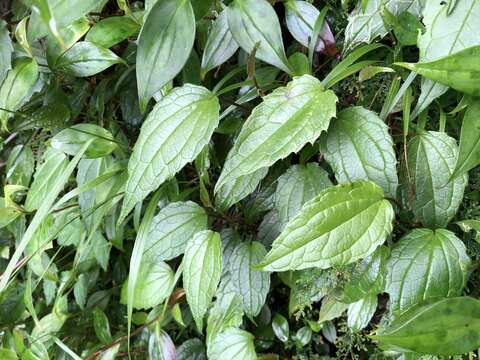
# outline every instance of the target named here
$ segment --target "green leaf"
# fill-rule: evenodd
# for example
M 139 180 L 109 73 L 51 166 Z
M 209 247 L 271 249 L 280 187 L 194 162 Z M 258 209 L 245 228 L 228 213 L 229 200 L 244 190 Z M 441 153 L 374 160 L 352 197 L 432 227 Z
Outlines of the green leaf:
M 273 317 L 272 322 L 272 328 L 275 335 L 280 341 L 284 342 L 284 343 L 288 341 L 289 337 L 289 324 L 287 319 L 282 315 L 278 313 Z
M 101 20 L 90 29 L 85 38 L 86 41 L 94 43 L 105 48 L 109 48 L 138 33 L 139 29 L 139 25 L 131 17 L 125 16 L 113 16 Z
M 102 310 L 97 306 L 93 311 L 93 321 L 95 333 L 98 339 L 105 345 L 110 344 L 113 340 L 111 335 L 109 322 L 108 318 Z
M 82 124 L 78 124 L 63 130 L 54 136 L 51 140 L 51 146 L 55 149 L 59 150 L 69 155 L 75 155 L 82 146 L 89 141 L 91 141 L 91 145 L 88 149 L 85 154 L 87 158 L 97 158 L 105 156 L 111 153 L 117 146 L 111 133 L 107 130 L 97 125 L 84 123 Z
M 198 338 L 195 338 L 184 341 L 176 350 L 177 360 L 206 360 L 206 356 L 205 347 L 202 341 Z
M 314 27 L 320 12 L 314 5 L 306 1 L 287 1 L 285 4 L 286 10 L 286 14 L 285 18 L 287 27 L 289 31 L 295 39 L 305 47 L 309 47 L 313 34 Z M 319 52 L 323 52 L 329 47 L 335 47 L 335 40 L 331 31 L 327 23 L 325 21 L 316 42 L 315 51 Z
M 188 58 L 194 42 L 195 34 L 195 22 L 194 13 L 189 0 L 165 0 L 156 2 L 148 13 L 139 37 L 136 61 L 136 69 L 139 99 L 141 111 L 144 112 L 151 97 L 178 74 L 185 64 Z
M 229 27 L 233 37 L 243 50 L 249 54 L 256 48 L 257 42 L 259 45 L 255 52 L 255 56 L 259 59 L 267 63 L 275 66 L 289 74 L 291 73 L 291 69 L 285 54 L 280 25 L 278 17 L 272 6 L 265 0 L 235 0 L 227 9 Z
M 475 96 L 480 96 L 480 87 L 479 83 L 480 77 L 480 66 L 478 59 L 480 56 L 480 46 L 469 48 L 431 62 L 407 63 L 397 63 L 397 64 L 421 75 L 429 79 L 448 86 L 456 90 Z
M 219 15 L 211 27 L 205 47 L 202 58 L 201 70 L 203 75 L 212 69 L 222 64 L 226 61 L 238 50 L 239 46 L 233 38 L 229 28 L 227 16 L 227 11 L 223 10 Z
M 348 307 L 349 305 L 341 302 L 337 300 L 331 296 L 327 296 L 323 298 L 319 314 L 319 318 L 318 323 L 323 323 L 337 318 L 341 316 Z
M 5 348 L 0 348 L 0 358 L 2 358 L 4 360 L 17 360 L 18 358 L 15 352 L 15 351 Z
M 339 112 L 337 118 L 332 121 L 327 133 L 321 139 L 321 151 L 335 172 L 335 176 L 339 183 L 346 183 L 358 180 L 369 180 L 382 187 L 387 196 L 395 199 L 398 182 L 396 167 L 397 163 L 392 138 L 389 133 L 387 125 L 373 112 L 361 107 L 350 107 Z
M 115 64 L 124 63 L 124 60 L 108 49 L 94 43 L 86 41 L 82 41 L 75 44 L 56 60 L 55 67 L 65 72 L 70 75 L 80 77 L 88 77 L 99 73 L 111 66 Z
M 136 309 L 148 309 L 156 306 L 162 303 L 170 294 L 172 284 L 174 278 L 174 274 L 171 268 L 164 262 L 153 262 L 143 259 L 140 265 L 137 276 L 132 305 Z M 121 294 L 121 304 L 127 304 L 128 298 L 128 286 L 129 280 L 126 280 L 122 287 Z
M 68 164 L 68 160 L 64 153 L 52 148 L 48 148 L 44 154 L 40 164 L 38 165 L 34 175 L 34 179 L 27 194 L 27 196 L 24 207 L 28 211 L 32 211 L 38 209 L 57 178 L 65 169 Z
M 230 328 L 217 335 L 208 350 L 208 359 L 211 360 L 237 359 L 248 360 L 256 360 L 257 358 L 253 341 L 254 339 L 253 335 L 246 331 L 234 328 Z
M 453 13 L 448 11 L 449 5 L 436 1 L 426 1 L 422 21 L 425 25 L 426 31 L 418 36 L 418 47 L 420 51 L 420 62 L 427 62 L 434 61 L 467 48 L 480 45 L 480 39 L 472 34 L 480 32 L 480 24 L 477 20 L 480 13 L 480 1 L 476 0 L 468 2 L 459 2 L 453 9 Z M 421 94 L 414 111 L 415 117 L 427 108 L 430 103 L 448 90 L 446 86 L 424 78 L 421 87 Z M 451 0 L 450 5 L 455 1 Z
M 459 153 L 455 167 L 452 176 L 452 178 L 456 176 L 461 176 L 480 164 L 480 125 L 478 120 L 480 115 L 480 101 L 477 100 L 470 103 L 465 113 L 463 120 L 461 131 L 459 149 Z
M 25 284 L 21 283 L 17 281 L 12 281 L 2 294 L 0 292 L 0 324 L 5 325 L 12 325 L 18 321 L 21 318 L 22 314 L 25 310 L 24 298 L 25 288 Z
M 59 34 L 63 43 L 63 47 L 53 36 L 49 36 L 45 39 L 46 45 L 46 57 L 48 64 L 51 68 L 56 68 L 56 62 L 60 56 L 62 56 L 65 51 L 70 48 L 86 34 L 90 27 L 89 20 L 84 16 L 75 21 L 66 27 L 59 30 Z
M 6 22 L 4 20 L 0 20 L 0 84 L 3 82 L 4 78 L 7 73 L 11 68 L 11 59 L 13 48 Z
M 142 201 L 150 192 L 155 190 L 164 182 L 173 176 L 188 163 L 194 160 L 208 142 L 214 130 L 218 124 L 219 106 L 218 99 L 208 90 L 202 87 L 187 84 L 179 88 L 176 88 L 158 102 L 143 124 L 128 165 L 129 178 L 126 187 L 126 193 L 119 222 L 123 220 L 133 208 L 137 202 Z
M 56 311 L 45 316 L 40 320 L 39 324 L 35 326 L 31 334 L 32 338 L 46 345 L 48 349 L 49 343 L 53 343 L 53 338 L 55 334 L 59 332 L 63 326 L 66 319 L 66 316 Z
M 59 31 L 71 24 L 76 20 L 93 11 L 101 11 L 102 7 L 108 1 L 104 0 L 71 0 L 67 1 L 61 0 L 33 0 L 41 5 L 42 5 L 38 10 L 33 12 L 29 23 L 28 32 L 33 39 L 37 39 L 45 36 L 52 31 L 52 24 Z M 46 5 L 48 5 L 50 14 L 44 10 Z
M 363 10 L 361 2 L 357 2 L 357 6 L 350 14 L 348 20 L 348 24 L 345 30 L 345 37 L 344 52 L 348 52 L 361 43 L 371 43 L 375 38 L 384 36 L 388 33 L 383 20 L 382 7 L 385 6 L 395 17 L 406 11 L 416 16 L 420 15 L 424 1 L 420 0 L 369 0 L 365 8 Z
M 389 249 L 385 246 L 379 246 L 375 252 L 358 263 L 352 271 L 352 276 L 347 283 L 343 285 L 342 293 L 339 300 L 345 303 L 353 303 L 371 295 L 376 295 L 381 293 L 384 291 L 386 272 L 386 266 L 387 258 L 389 255 Z
M 7 121 L 12 116 L 12 112 L 17 111 L 28 99 L 31 90 L 37 81 L 38 75 L 38 66 L 35 60 L 31 58 L 20 58 L 14 62 L 13 67 L 8 73 L 0 89 L 0 123 L 3 129 L 7 129 Z M 2 110 L 4 109 L 9 111 Z
M 224 303 L 216 301 L 213 307 L 210 309 L 207 324 L 207 333 L 206 340 L 207 346 L 209 349 L 212 342 L 218 334 L 229 328 L 238 328 L 242 323 L 243 312 L 242 309 L 242 303 L 238 295 L 232 294 L 225 299 Z
M 12 222 L 17 218 L 20 216 L 20 212 L 16 208 L 9 206 L 5 206 L 5 199 L 2 197 L 0 197 L 0 229 L 6 226 Z
M 315 197 L 321 191 L 332 185 L 328 177 L 328 173 L 316 163 L 310 163 L 303 165 L 292 165 L 283 175 L 278 178 L 275 196 L 275 207 L 278 214 L 278 219 L 281 225 L 284 225 L 299 213 L 305 203 Z
M 370 182 L 357 182 L 350 184 L 339 185 L 325 189 L 316 197 L 304 205 L 300 213 L 288 223 L 282 233 L 274 242 L 270 251 L 258 267 L 265 271 L 276 271 L 297 270 L 315 267 L 324 268 L 345 265 L 370 255 L 377 247 L 383 243 L 392 230 L 392 222 L 394 215 L 392 205 L 384 198 L 383 189 Z
M 433 228 L 446 226 L 455 214 L 461 202 L 467 181 L 467 174 L 451 179 L 458 155 L 458 148 L 455 140 L 444 133 L 428 131 L 430 132 L 423 132 L 412 139 L 408 145 L 408 165 L 411 182 L 413 198 L 411 205 L 414 214 L 417 220 L 422 222 L 424 226 Z
M 34 156 L 31 148 L 28 144 L 26 145 L 16 145 L 11 151 L 7 161 L 6 168 L 6 179 L 8 184 L 25 186 L 29 185 L 33 172 L 34 168 Z M 6 200 L 8 197 L 6 195 Z
M 222 279 L 222 287 L 221 298 L 227 297 L 231 294 L 237 294 L 242 301 L 245 314 L 251 318 L 253 318 L 259 314 L 266 300 L 267 295 L 270 288 L 270 274 L 252 269 L 251 266 L 257 263 L 266 255 L 267 251 L 261 243 L 257 242 L 242 242 L 236 246 L 228 260 L 228 267 L 225 263 L 224 276 Z
M 194 202 L 188 201 L 186 202 L 178 202 L 170 203 L 165 207 L 153 218 L 151 226 L 146 238 L 144 254 L 144 259 L 152 262 L 170 260 L 184 253 L 187 244 L 194 235 L 198 232 L 207 229 L 207 216 L 204 210 Z
M 325 91 L 319 80 L 309 75 L 295 78 L 285 87 L 278 88 L 264 98 L 262 103 L 255 108 L 245 123 L 233 146 L 228 155 L 219 179 L 215 187 L 215 192 L 223 209 L 247 196 L 253 190 L 266 173 L 266 168 L 293 152 L 297 152 L 308 142 L 313 143 L 328 126 L 330 120 L 335 114 L 335 106 L 337 98 L 332 91 Z M 235 196 L 231 196 L 233 187 Z
M 420 51 L 420 61 L 425 62 L 430 62 L 455 53 L 468 48 L 480 45 L 480 39 L 473 35 L 480 31 L 480 24 L 477 19 L 480 15 L 480 0 L 472 0 L 467 2 L 458 2 L 455 7 L 452 13 L 448 13 L 448 4 L 436 1 L 426 1 L 422 21 L 425 26 L 426 31 L 418 36 L 418 47 Z
M 380 343 L 383 348 L 405 352 L 415 352 L 423 354 L 448 355 L 460 355 L 478 349 L 480 345 L 480 301 L 469 297 L 457 297 L 444 299 L 429 305 L 417 307 L 397 318 L 386 327 L 382 327 L 372 338 Z
M 188 303 L 199 332 L 203 330 L 203 318 L 215 294 L 220 278 L 222 271 L 222 258 L 220 234 L 208 230 L 198 232 L 188 243 L 183 260 L 184 264 L 183 282 Z
M 447 230 L 439 229 L 433 231 L 428 229 L 415 229 L 400 239 L 393 248 L 387 264 L 387 278 L 385 291 L 389 293 L 392 311 L 400 313 L 425 301 L 432 300 L 439 300 L 445 297 L 452 297 L 461 295 L 466 279 L 470 264 L 470 260 L 466 253 L 465 244 L 451 232 Z
M 371 295 L 349 305 L 348 310 L 347 321 L 347 325 L 351 330 L 353 332 L 358 332 L 368 326 L 368 325 L 376 310 L 377 306 L 378 300 L 376 295 Z

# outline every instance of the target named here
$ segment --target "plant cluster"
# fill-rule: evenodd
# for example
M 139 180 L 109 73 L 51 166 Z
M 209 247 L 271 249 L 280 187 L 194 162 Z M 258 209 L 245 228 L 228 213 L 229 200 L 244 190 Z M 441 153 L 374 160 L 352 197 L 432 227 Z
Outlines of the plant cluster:
M 0 9 L 0 283 L 0 360 L 88 359 L 238 360 L 271 359 L 413 359 L 474 358 L 480 346 L 480 169 L 480 0 L 144 0 L 3 0 Z

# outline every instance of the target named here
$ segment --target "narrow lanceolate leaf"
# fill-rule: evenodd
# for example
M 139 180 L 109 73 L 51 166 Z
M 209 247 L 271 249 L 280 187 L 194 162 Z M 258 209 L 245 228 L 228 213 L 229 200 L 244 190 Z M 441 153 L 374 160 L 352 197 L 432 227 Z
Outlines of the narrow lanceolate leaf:
M 101 72 L 114 64 L 123 63 L 125 61 L 110 50 L 94 43 L 86 41 L 76 43 L 69 49 L 56 61 L 55 66 L 68 74 L 79 77 L 86 77 L 94 75 Z
M 456 90 L 475 96 L 480 96 L 480 64 L 478 60 L 480 56 L 480 46 L 476 46 L 461 51 L 443 58 L 431 62 L 409 63 L 396 63 L 429 79 L 450 87 Z
M 398 351 L 414 352 L 422 354 L 449 355 L 461 355 L 480 348 L 480 301 L 470 297 L 457 297 L 444 299 L 428 305 L 417 307 L 397 318 L 384 328 L 380 328 L 376 335 L 371 337 L 380 343 L 381 347 Z
M 459 154 L 452 177 L 458 176 L 462 175 L 480 164 L 480 124 L 479 120 L 480 116 L 480 101 L 477 100 L 472 102 L 468 107 L 463 119 L 460 138 L 459 149 Z
M 313 37 L 313 32 L 316 21 L 321 12 L 312 4 L 306 1 L 300 1 L 290 0 L 285 3 L 286 11 L 286 24 L 290 32 L 295 39 L 304 46 L 309 47 L 311 38 Z M 334 37 L 327 23 L 325 22 L 319 34 L 315 48 L 315 51 L 320 52 L 328 51 L 329 48 L 334 48 L 331 50 L 336 50 Z
M 111 153 L 117 146 L 111 133 L 107 130 L 97 125 L 86 123 L 81 123 L 61 131 L 51 139 L 51 146 L 56 149 L 61 151 L 69 155 L 75 155 L 84 144 L 89 141 L 92 141 L 92 144 L 86 152 L 86 156 L 89 158 L 96 158 L 105 156 Z
M 185 202 L 179 202 L 171 203 L 165 207 L 153 218 L 151 226 L 146 239 L 144 254 L 144 259 L 154 261 L 170 260 L 184 253 L 187 244 L 192 237 L 198 232 L 207 229 L 207 216 L 204 210 L 198 205 L 190 201 Z
M 270 286 L 270 274 L 252 269 L 251 266 L 258 263 L 265 256 L 267 252 L 262 244 L 258 242 L 244 242 L 237 245 L 229 259 L 228 268 L 225 269 L 225 273 L 229 274 L 224 278 L 225 282 L 222 297 L 227 297 L 231 294 L 236 294 L 241 298 L 245 314 L 251 318 L 253 318 L 259 314 L 265 302 Z
M 237 43 L 233 38 L 229 28 L 227 16 L 227 10 L 223 10 L 219 15 L 213 24 L 209 34 L 203 55 L 201 67 L 202 74 L 206 74 L 210 70 L 222 64 L 232 56 L 236 52 L 239 47 Z
M 143 124 L 128 165 L 129 176 L 121 215 L 119 221 L 123 220 L 133 208 L 137 202 L 142 201 L 150 192 L 155 190 L 164 182 L 173 176 L 188 163 L 194 160 L 208 142 L 219 121 L 219 103 L 217 98 L 208 90 L 202 87 L 188 84 L 172 91 L 158 102 Z
M 241 48 L 249 54 L 256 48 L 255 56 L 259 59 L 265 62 L 275 66 L 288 73 L 292 73 L 285 53 L 279 20 L 272 6 L 265 0 L 236 0 L 227 8 L 229 28 L 234 38 Z
M 304 204 L 316 196 L 319 192 L 332 185 L 328 177 L 328 173 L 316 163 L 309 163 L 305 165 L 294 165 L 287 170 L 283 175 L 278 178 L 276 191 L 274 196 L 275 200 L 275 207 L 278 214 L 278 219 L 283 226 L 294 217 L 301 209 Z
M 183 260 L 184 264 L 183 283 L 188 303 L 198 329 L 202 332 L 203 324 L 203 318 L 215 294 L 222 272 L 222 263 L 221 242 L 219 234 L 209 230 L 198 232 L 188 243 Z
M 35 60 L 31 58 L 21 58 L 14 63 L 13 68 L 8 73 L 0 89 L 0 108 L 11 111 L 0 110 L 0 123 L 5 130 L 7 127 L 7 121 L 12 115 L 12 111 L 18 110 L 24 103 L 27 99 L 31 89 L 37 81 L 38 75 L 38 66 Z
M 415 229 L 409 233 L 396 243 L 387 264 L 388 273 L 385 291 L 390 294 L 391 309 L 395 312 L 400 313 L 425 301 L 441 299 L 445 297 L 452 297 L 460 295 L 466 282 L 466 276 L 470 264 L 470 260 L 466 253 L 465 244 L 450 231 L 441 229 L 434 230 L 424 229 Z
M 340 112 L 336 119 L 332 121 L 327 133 L 322 139 L 321 150 L 327 160 L 334 170 L 338 183 L 344 183 L 359 180 L 369 180 L 382 187 L 389 197 L 396 198 L 396 191 L 398 183 L 395 152 L 393 148 L 393 141 L 388 131 L 387 125 L 373 112 L 361 107 L 350 107 Z
M 377 295 L 370 295 L 362 299 L 349 305 L 348 310 L 347 321 L 347 325 L 351 330 L 353 332 L 357 332 L 363 329 L 368 325 L 376 310 L 378 302 Z
M 34 179 L 27 194 L 27 196 L 24 207 L 28 211 L 33 211 L 39 208 L 46 196 L 50 191 L 51 187 L 56 180 L 65 169 L 68 164 L 68 159 L 64 153 L 50 147 L 43 156 L 42 161 L 39 165 L 34 175 Z
M 467 174 L 451 179 L 458 155 L 458 148 L 455 140 L 444 133 L 430 131 L 421 133 L 412 139 L 408 146 L 408 166 L 412 183 L 411 191 L 413 195 L 412 209 L 416 219 L 422 222 L 424 226 L 433 228 L 446 226 L 456 212 L 460 204 L 467 181 Z
M 147 17 L 141 31 L 138 41 L 136 68 L 138 91 L 141 111 L 144 112 L 151 97 L 178 74 L 185 64 L 191 51 L 195 36 L 195 22 L 194 13 L 189 0 L 166 0 L 156 2 L 148 13 Z
M 264 259 L 258 266 L 267 271 L 277 271 L 296 270 L 315 267 L 324 268 L 348 264 L 365 257 L 374 252 L 376 248 L 384 242 L 391 231 L 394 214 L 392 206 L 384 197 L 383 189 L 370 182 L 358 182 L 350 184 L 339 185 L 325 189 L 316 197 L 305 204 L 299 214 L 288 223 L 282 233 L 274 242 L 270 251 Z
M 6 74 L 11 68 L 11 57 L 13 50 L 13 48 L 6 22 L 4 20 L 0 20 L 0 84 L 2 83 L 4 78 Z
M 139 25 L 131 17 L 125 16 L 111 16 L 100 21 L 92 27 L 85 37 L 86 41 L 92 42 L 105 48 L 109 48 L 114 45 L 136 34 L 139 30 Z
M 33 12 L 29 22 L 28 31 L 29 35 L 36 39 L 46 36 L 49 32 L 54 33 L 56 28 L 61 34 L 61 29 L 65 28 L 81 17 L 92 11 L 101 11 L 101 9 L 106 2 L 105 0 L 72 0 L 68 1 L 50 0 L 34 0 L 35 3 L 40 6 Z
M 253 187 L 257 185 L 261 178 L 254 184 L 243 187 L 246 191 L 237 191 L 236 196 L 227 199 L 225 195 L 229 193 L 229 189 L 235 186 L 244 177 L 251 177 L 252 174 L 256 175 L 263 171 L 263 177 L 266 173 L 266 168 L 293 152 L 297 152 L 307 143 L 313 143 L 323 131 L 327 129 L 331 118 L 335 116 L 337 96 L 330 90 L 325 91 L 319 80 L 309 75 L 295 78 L 285 87 L 278 88 L 264 98 L 263 102 L 255 108 L 245 123 L 231 150 L 228 155 L 221 174 L 215 188 L 215 193 L 222 201 L 222 207 L 228 207 L 246 196 Z
M 142 260 L 137 276 L 132 305 L 136 309 L 148 309 L 156 306 L 162 303 L 170 294 L 172 284 L 174 280 L 174 273 L 170 267 L 162 261 L 154 262 L 146 260 Z M 128 286 L 129 281 L 128 280 L 122 285 L 121 296 L 121 304 L 127 304 L 128 300 Z
M 229 328 L 216 336 L 212 343 L 208 349 L 208 359 L 211 360 L 237 359 L 248 360 L 256 360 L 257 358 L 253 341 L 254 339 L 253 335 L 246 331 L 234 328 Z

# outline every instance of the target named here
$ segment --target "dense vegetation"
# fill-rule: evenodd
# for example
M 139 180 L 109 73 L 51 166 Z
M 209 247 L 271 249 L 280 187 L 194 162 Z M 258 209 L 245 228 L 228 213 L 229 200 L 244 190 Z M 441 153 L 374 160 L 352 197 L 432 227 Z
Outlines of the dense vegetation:
M 323 359 L 403 359 L 478 358 L 480 345 L 480 170 L 480 21 L 480 0 L 144 0 L 3 0 L 0 5 L 0 196 L 0 359 L 112 359 L 116 358 L 180 360 Z

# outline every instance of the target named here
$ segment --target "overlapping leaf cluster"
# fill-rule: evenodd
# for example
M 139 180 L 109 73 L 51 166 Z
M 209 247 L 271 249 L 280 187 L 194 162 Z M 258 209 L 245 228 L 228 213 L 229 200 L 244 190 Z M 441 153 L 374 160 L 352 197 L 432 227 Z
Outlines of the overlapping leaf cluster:
M 478 176 L 468 177 L 480 163 L 480 1 L 364 0 L 335 2 L 292 0 L 150 0 L 129 2 L 125 0 L 9 0 L 0 24 L 0 102 L 2 190 L 0 200 L 0 359 L 108 359 L 121 358 L 238 360 L 291 358 L 308 359 L 352 357 L 413 358 L 461 355 L 480 349 L 480 301 L 475 294 L 478 258 L 470 231 L 480 232 L 480 218 L 461 218 L 478 198 Z M 374 88 L 379 77 L 389 91 Z M 365 105 L 365 91 L 373 102 Z

